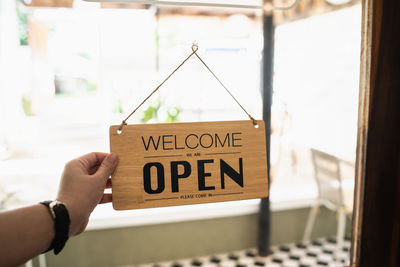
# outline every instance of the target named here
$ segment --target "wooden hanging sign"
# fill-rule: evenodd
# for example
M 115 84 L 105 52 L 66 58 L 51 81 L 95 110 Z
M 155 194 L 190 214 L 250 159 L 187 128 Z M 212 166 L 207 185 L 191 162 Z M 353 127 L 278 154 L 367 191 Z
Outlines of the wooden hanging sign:
M 112 178 L 113 206 L 115 210 L 135 209 L 193 204 L 268 197 L 268 183 L 264 121 L 256 121 L 256 127 L 251 120 L 239 121 L 180 123 L 133 125 L 125 125 L 120 132 L 120 125 L 110 126 L 110 150 L 119 156 L 119 164 Z

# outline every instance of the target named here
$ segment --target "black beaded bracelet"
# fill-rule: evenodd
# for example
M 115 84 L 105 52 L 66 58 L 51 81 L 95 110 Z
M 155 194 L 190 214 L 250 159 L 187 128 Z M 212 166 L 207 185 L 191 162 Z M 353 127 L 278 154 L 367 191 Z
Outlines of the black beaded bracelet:
M 56 200 L 54 201 L 44 201 L 39 203 L 49 208 L 49 211 L 54 221 L 55 229 L 55 236 L 51 243 L 50 247 L 44 252 L 47 252 L 53 250 L 56 255 L 63 249 L 69 237 L 70 219 L 68 211 L 66 207 L 62 202 Z

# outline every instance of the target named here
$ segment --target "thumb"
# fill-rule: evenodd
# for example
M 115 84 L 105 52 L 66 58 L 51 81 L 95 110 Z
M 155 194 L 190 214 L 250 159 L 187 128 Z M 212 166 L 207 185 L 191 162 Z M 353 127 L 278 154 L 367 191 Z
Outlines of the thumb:
M 99 176 L 105 179 L 109 177 L 114 171 L 118 163 L 118 156 L 114 153 L 110 153 L 102 162 L 100 166 L 95 174 L 97 176 Z

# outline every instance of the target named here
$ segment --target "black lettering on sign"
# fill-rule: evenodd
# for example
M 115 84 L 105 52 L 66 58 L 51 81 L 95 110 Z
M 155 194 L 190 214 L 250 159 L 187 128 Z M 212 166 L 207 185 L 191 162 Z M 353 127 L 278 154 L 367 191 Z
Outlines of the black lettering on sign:
M 157 150 L 159 145 L 160 140 L 160 136 L 158 136 L 157 144 L 155 144 L 155 142 L 152 136 L 149 137 L 149 139 L 147 143 L 147 146 L 144 139 L 142 135 L 141 139 L 142 138 L 143 143 L 146 150 L 147 152 L 150 146 L 150 142 L 154 143 L 153 144 L 154 149 Z
M 225 187 L 225 180 L 224 178 L 226 173 L 233 181 L 235 181 L 239 186 L 243 187 L 243 169 L 242 158 L 239 158 L 239 172 L 236 171 L 222 159 L 220 159 L 220 168 L 221 184 L 221 188 L 224 189 Z
M 237 132 L 233 133 L 227 133 L 224 135 L 205 133 L 198 135 L 193 133 L 181 138 L 177 137 L 177 135 L 163 135 L 156 137 L 150 136 L 146 138 L 142 136 L 142 140 L 144 147 L 146 151 L 153 150 L 157 151 L 159 147 L 161 151 L 162 150 L 178 150 L 187 148 L 191 149 L 195 149 L 199 147 L 205 148 L 220 147 L 242 147 L 240 134 L 241 136 L 242 132 Z
M 176 135 L 174 136 L 175 140 L 175 149 L 184 149 L 184 147 L 178 147 L 177 136 Z
M 172 162 L 171 163 L 171 180 L 172 192 L 179 192 L 179 181 L 178 179 L 182 178 L 186 178 L 190 176 L 191 172 L 191 165 L 186 161 L 174 161 Z M 182 174 L 178 174 L 178 166 L 183 166 L 183 172 Z
M 189 137 L 193 136 L 197 138 L 198 141 L 198 136 L 195 134 L 188 134 L 190 135 L 186 136 L 185 141 L 186 146 L 191 149 L 193 149 L 197 148 L 199 144 L 197 142 L 196 146 L 193 147 L 189 146 L 188 141 Z
M 235 135 L 239 135 L 243 133 L 232 133 L 232 146 L 235 147 L 239 147 L 243 146 L 241 144 L 237 144 L 237 142 L 235 145 L 235 141 L 239 141 L 242 139 L 240 138 L 235 138 Z
M 161 163 L 157 162 L 149 162 L 151 163 L 146 163 L 143 168 L 144 189 L 146 193 L 151 194 L 157 194 L 163 192 L 165 188 L 164 169 L 163 165 Z M 151 187 L 151 167 L 156 167 L 157 171 L 157 187 L 154 191 Z
M 151 162 L 145 164 L 143 168 L 143 183 L 145 192 L 149 194 L 158 194 L 163 192 L 165 188 L 165 179 L 164 166 L 158 162 Z M 238 172 L 235 169 L 222 159 L 219 160 L 220 166 L 220 175 L 221 189 L 225 189 L 225 175 L 226 175 L 237 184 L 241 187 L 244 187 L 243 159 L 239 157 Z M 170 165 L 171 191 L 175 193 L 179 191 L 179 179 L 182 179 L 190 177 L 192 168 L 190 163 L 187 161 L 172 161 Z M 214 159 L 208 159 L 204 160 L 197 160 L 197 171 L 198 191 L 215 190 L 215 186 L 206 186 L 206 178 L 211 176 L 212 173 L 206 172 L 206 164 L 214 163 Z M 152 167 L 156 167 L 157 179 L 157 185 L 155 189 L 152 188 L 152 182 L 151 171 Z M 178 172 L 181 168 L 182 172 Z
M 172 139 L 172 135 L 163 135 L 162 138 L 163 146 L 163 150 L 171 150 L 174 148 L 170 147 L 166 147 L 166 144 L 172 144 L 172 141 L 166 139 L 171 137 Z
M 213 138 L 210 134 L 206 133 L 200 136 L 200 145 L 204 148 L 210 148 L 213 144 Z M 209 138 L 209 143 L 208 145 L 206 141 L 203 141 L 208 139 L 203 137 L 208 136 Z
M 212 173 L 206 173 L 205 170 L 205 164 L 208 163 L 212 163 L 215 161 L 211 159 L 209 160 L 198 160 L 198 187 L 199 191 L 208 190 L 215 190 L 215 186 L 208 186 L 208 188 L 205 184 L 205 178 L 212 175 L 210 174 Z
M 215 134 L 215 147 L 218 147 L 218 143 L 222 146 L 220 147 L 224 147 L 226 142 L 228 143 L 228 147 L 230 146 L 230 142 L 229 133 L 227 133 L 223 142 L 222 144 L 221 141 L 218 135 L 219 134 Z

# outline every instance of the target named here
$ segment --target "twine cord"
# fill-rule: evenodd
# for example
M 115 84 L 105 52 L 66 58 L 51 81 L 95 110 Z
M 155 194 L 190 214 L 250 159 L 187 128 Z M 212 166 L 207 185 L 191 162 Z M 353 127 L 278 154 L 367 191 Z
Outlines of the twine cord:
M 257 123 L 256 121 L 246 110 L 233 95 L 228 89 L 215 74 L 202 59 L 197 53 L 198 49 L 198 45 L 194 44 L 192 46 L 192 53 L 182 61 L 182 62 L 178 67 L 174 69 L 174 71 L 165 78 L 147 97 L 128 115 L 121 123 L 117 132 L 121 133 L 124 126 L 127 125 L 127 121 L 145 102 L 157 91 L 158 91 L 161 86 L 183 65 L 194 55 L 198 58 L 201 62 L 210 72 L 220 84 L 229 94 L 235 101 L 240 107 L 248 116 L 252 121 L 254 126 L 257 127 Z
M 201 61 L 201 62 L 209 71 L 215 78 L 220 84 L 228 93 L 235 101 L 240 107 L 248 116 L 252 121 L 253 123 L 253 125 L 257 125 L 257 123 L 256 121 L 247 111 L 234 96 L 229 90 L 216 75 L 202 59 L 196 52 L 197 51 L 197 47 L 195 51 L 192 45 L 192 49 L 197 58 Z

